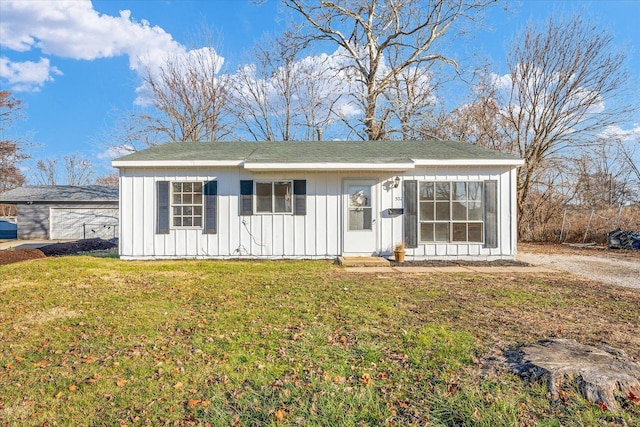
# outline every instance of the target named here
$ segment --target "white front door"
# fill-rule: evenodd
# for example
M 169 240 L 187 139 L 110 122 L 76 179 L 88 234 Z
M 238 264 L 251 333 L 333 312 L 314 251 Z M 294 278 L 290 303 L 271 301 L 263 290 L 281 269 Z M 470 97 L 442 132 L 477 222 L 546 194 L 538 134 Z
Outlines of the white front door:
M 377 223 L 376 180 L 345 180 L 343 187 L 343 252 L 348 255 L 377 255 Z

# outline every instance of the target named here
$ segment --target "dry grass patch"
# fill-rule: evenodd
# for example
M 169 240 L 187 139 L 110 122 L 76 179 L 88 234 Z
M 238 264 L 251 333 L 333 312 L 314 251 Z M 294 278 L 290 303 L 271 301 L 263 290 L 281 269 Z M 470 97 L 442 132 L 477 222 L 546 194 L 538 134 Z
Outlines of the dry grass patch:
M 31 325 L 42 324 L 53 321 L 67 319 L 79 316 L 81 311 L 70 310 L 65 307 L 54 307 L 44 311 L 38 311 L 26 314 L 22 319 L 18 319 L 16 323 L 18 324 Z

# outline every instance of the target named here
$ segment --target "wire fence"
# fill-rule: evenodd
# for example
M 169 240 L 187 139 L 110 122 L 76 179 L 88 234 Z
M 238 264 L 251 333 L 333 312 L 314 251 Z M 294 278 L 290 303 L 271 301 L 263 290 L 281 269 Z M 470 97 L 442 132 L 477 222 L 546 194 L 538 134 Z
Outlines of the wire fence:
M 616 229 L 620 229 L 630 231 L 640 231 L 640 204 L 599 209 L 585 209 L 567 208 L 563 211 L 562 218 L 556 218 L 553 222 L 553 227 L 554 233 L 560 242 L 577 243 L 606 243 L 608 234 Z

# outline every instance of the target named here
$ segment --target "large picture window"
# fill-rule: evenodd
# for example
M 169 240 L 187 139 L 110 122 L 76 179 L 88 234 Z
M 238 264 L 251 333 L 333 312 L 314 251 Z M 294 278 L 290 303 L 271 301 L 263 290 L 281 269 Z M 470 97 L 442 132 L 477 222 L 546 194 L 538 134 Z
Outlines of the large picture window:
M 292 213 L 292 181 L 257 181 L 255 185 L 256 209 L 256 213 Z
M 419 208 L 420 242 L 483 242 L 483 182 L 419 182 Z
M 200 182 L 173 182 L 171 187 L 172 191 L 171 199 L 172 219 L 173 227 L 202 227 L 203 223 L 203 184 Z

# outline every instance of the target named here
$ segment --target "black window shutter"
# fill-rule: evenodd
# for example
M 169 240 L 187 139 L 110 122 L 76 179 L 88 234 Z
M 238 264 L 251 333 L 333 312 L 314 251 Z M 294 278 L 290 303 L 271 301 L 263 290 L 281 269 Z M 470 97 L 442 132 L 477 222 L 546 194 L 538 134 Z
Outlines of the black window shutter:
M 293 180 L 294 206 L 294 215 L 306 215 L 306 180 Z
M 169 202 L 170 197 L 169 190 L 169 181 L 157 181 L 157 215 L 156 234 L 169 234 L 169 207 L 170 209 Z
M 240 180 L 240 215 L 253 215 L 253 180 Z
M 204 196 L 204 211 L 205 215 L 204 222 L 204 234 L 217 234 L 217 181 L 210 181 L 205 183 L 203 188 Z
M 417 248 L 418 244 L 418 227 L 417 204 L 417 180 L 405 180 L 403 183 L 404 195 L 403 193 L 404 207 L 404 243 L 407 248 Z
M 485 181 L 484 186 L 484 216 L 485 248 L 498 248 L 498 211 L 497 207 L 498 203 L 497 196 L 497 181 Z

